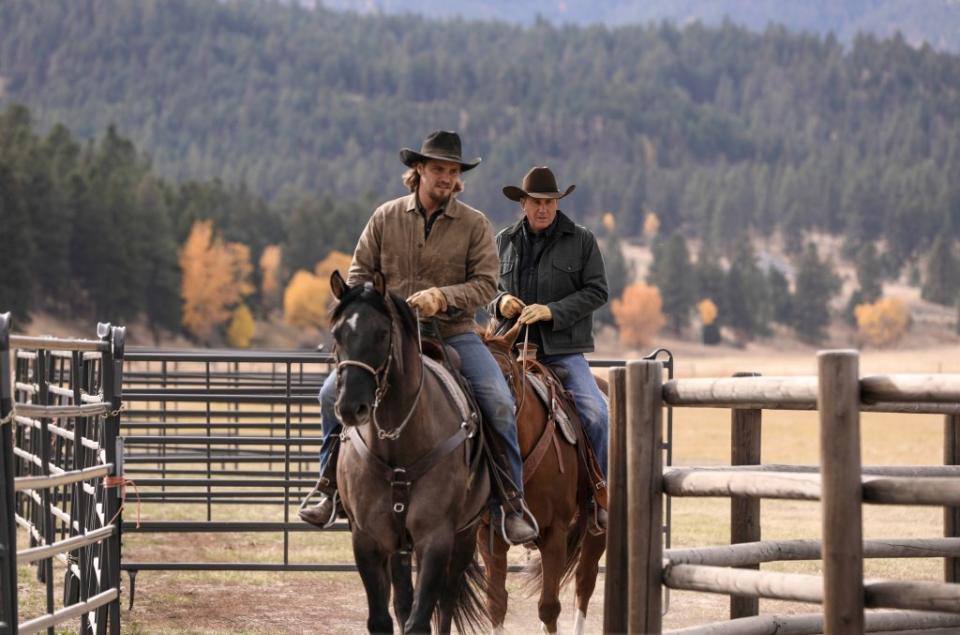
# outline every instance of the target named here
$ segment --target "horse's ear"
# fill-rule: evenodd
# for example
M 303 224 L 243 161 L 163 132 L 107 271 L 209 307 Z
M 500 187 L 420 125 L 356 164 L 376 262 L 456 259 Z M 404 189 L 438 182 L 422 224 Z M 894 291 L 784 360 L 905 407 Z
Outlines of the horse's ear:
M 348 287 L 342 276 L 338 270 L 334 270 L 330 277 L 330 287 L 334 296 L 338 299 L 341 299 L 348 289 Z
M 372 281 L 375 289 L 381 296 L 386 296 L 386 284 L 385 279 L 383 275 L 380 271 L 374 271 Z

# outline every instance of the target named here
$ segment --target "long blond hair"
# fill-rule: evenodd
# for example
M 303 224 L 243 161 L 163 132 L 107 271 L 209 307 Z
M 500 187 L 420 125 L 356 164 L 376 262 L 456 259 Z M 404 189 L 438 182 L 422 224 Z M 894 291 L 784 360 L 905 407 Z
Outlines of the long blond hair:
M 401 178 L 404 186 L 412 193 L 418 190 L 420 180 L 420 176 L 416 168 L 416 166 L 425 163 L 423 162 L 416 162 L 414 166 L 409 168 L 403 173 Z M 454 185 L 452 194 L 456 194 L 464 191 L 464 185 L 462 179 L 459 177 Z

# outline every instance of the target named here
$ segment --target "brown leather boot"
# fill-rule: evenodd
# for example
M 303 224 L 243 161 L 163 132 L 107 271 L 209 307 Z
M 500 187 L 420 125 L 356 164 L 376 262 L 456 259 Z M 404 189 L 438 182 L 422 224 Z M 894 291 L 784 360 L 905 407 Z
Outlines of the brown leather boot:
M 318 503 L 299 510 L 299 516 L 302 520 L 319 528 L 325 529 L 331 526 L 336 518 L 336 493 L 333 496 L 323 495 Z

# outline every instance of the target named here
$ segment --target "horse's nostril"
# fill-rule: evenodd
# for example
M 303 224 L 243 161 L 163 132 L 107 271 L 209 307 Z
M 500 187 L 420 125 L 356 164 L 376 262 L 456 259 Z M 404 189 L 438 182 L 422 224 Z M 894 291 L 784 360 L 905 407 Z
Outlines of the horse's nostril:
M 367 417 L 369 412 L 369 407 L 365 404 L 359 404 L 356 408 L 355 412 L 358 419 L 363 419 Z

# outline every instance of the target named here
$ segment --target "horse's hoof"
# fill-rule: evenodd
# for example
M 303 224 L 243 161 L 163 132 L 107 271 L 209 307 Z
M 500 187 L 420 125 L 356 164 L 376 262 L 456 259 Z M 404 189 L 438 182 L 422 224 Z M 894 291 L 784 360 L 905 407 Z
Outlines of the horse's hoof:
M 547 625 L 541 622 L 540 625 L 540 631 L 542 634 L 559 635 L 559 628 L 551 633 Z

